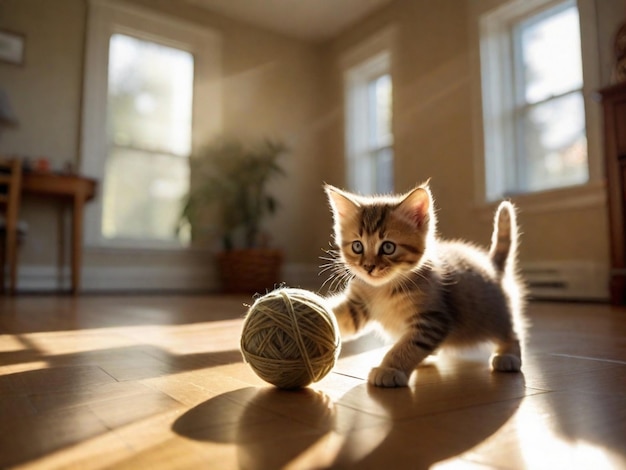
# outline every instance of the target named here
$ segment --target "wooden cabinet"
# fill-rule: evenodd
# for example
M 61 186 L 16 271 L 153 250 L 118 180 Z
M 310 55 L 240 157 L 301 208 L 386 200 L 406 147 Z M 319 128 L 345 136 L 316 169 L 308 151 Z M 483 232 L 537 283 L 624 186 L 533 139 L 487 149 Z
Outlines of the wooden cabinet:
M 608 195 L 611 269 L 610 276 L 610 288 L 611 304 L 620 305 L 626 304 L 626 226 L 625 222 L 626 194 L 626 83 L 620 83 L 600 90 L 604 114 L 604 129 L 605 167 Z

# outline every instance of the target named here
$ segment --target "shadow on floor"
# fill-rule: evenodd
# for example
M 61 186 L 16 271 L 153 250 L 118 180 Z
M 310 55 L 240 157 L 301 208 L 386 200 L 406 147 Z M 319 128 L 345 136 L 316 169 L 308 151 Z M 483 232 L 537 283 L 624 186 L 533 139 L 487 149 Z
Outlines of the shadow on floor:
M 421 386 L 418 380 L 411 388 L 381 389 L 364 384 L 353 388 L 335 403 L 322 391 L 307 388 L 296 391 L 284 391 L 273 388 L 246 388 L 223 394 L 198 405 L 180 417 L 172 427 L 176 433 L 195 440 L 237 444 L 240 467 L 256 469 L 280 468 L 292 464 L 315 467 L 410 468 L 424 468 L 470 449 L 489 437 L 514 415 L 524 397 L 524 380 L 522 374 L 491 374 L 482 372 L 472 375 L 450 375 L 438 379 L 436 367 L 420 373 L 429 374 L 428 382 Z

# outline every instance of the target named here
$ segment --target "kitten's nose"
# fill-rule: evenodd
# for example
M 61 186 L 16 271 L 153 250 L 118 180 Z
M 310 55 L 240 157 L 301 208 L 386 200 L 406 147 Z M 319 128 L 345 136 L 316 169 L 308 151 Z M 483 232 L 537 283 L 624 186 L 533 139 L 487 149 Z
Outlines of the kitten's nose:
M 367 264 L 369 265 L 363 265 L 363 268 L 368 272 L 366 273 L 371 274 L 374 269 L 375 269 L 375 265 L 371 264 Z

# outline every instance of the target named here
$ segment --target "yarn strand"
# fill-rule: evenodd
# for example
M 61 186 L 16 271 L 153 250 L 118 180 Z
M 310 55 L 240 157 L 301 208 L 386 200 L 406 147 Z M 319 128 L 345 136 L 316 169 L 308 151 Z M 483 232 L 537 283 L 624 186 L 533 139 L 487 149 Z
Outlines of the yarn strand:
M 299 327 L 298 319 L 296 315 L 292 301 L 286 290 L 282 289 L 279 293 L 283 299 L 291 320 L 291 325 L 295 333 L 294 337 L 305 365 L 309 374 L 309 377 L 313 382 L 315 378 L 315 374 L 309 358 L 309 353 L 304 344 L 302 334 Z

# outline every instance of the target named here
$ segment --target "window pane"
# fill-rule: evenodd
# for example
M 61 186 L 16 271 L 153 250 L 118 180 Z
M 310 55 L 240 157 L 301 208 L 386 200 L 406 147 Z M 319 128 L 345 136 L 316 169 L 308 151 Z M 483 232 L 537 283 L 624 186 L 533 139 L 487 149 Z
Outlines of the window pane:
M 580 37 L 579 17 L 578 10 L 575 6 L 566 8 L 552 11 L 521 24 L 520 28 L 522 61 L 524 69 L 524 88 L 523 95 L 527 103 L 535 103 L 544 99 L 583 87 Z
M 526 162 L 526 190 L 539 190 L 583 183 L 588 180 L 587 149 L 584 114 L 584 106 L 582 94 L 577 92 L 529 108 L 523 120 L 524 143 L 527 157 Z
M 369 138 L 370 147 L 379 148 L 390 144 L 392 135 L 391 126 L 392 88 L 391 76 L 388 73 L 375 79 L 368 83 L 368 95 L 369 101 L 368 105 L 370 113 Z
M 126 35 L 114 34 L 110 41 L 109 78 L 109 110 L 108 115 L 110 136 L 114 144 L 187 156 L 190 152 L 193 78 L 193 56 L 188 52 L 137 39 Z
M 352 185 L 352 189 L 363 194 L 385 194 L 393 192 L 393 151 L 391 147 L 383 147 L 383 148 L 360 154 L 350 163 L 350 170 L 353 178 Z
M 159 240 L 170 241 L 175 238 L 175 229 L 181 209 L 181 202 L 188 189 L 189 173 L 188 159 L 119 148 L 111 151 L 106 163 L 106 177 L 104 181 L 103 220 L 103 235 L 107 238 L 125 238 L 141 240 Z
M 374 164 L 376 171 L 375 192 L 379 194 L 385 194 L 393 192 L 393 152 L 391 148 L 387 147 L 377 151 L 375 155 L 375 160 Z
M 386 51 L 375 55 L 353 67 L 345 75 L 349 89 L 347 94 L 346 141 L 348 179 L 350 189 L 365 194 L 384 193 L 393 191 L 392 78 L 389 72 L 390 60 L 390 53 Z

